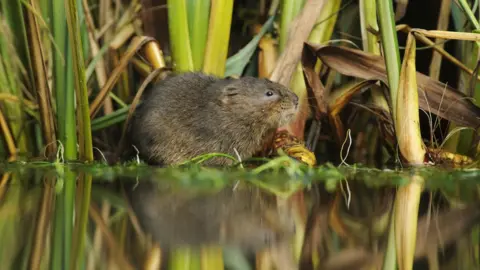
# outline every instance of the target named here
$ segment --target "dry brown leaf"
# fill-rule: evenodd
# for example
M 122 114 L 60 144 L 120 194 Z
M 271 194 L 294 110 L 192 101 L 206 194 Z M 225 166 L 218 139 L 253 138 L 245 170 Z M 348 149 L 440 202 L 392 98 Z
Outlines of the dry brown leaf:
M 420 108 L 435 114 L 443 118 L 464 126 L 476 128 L 480 126 L 480 108 L 473 104 L 468 97 L 451 87 L 438 81 L 432 79 L 424 74 L 417 72 L 417 78 Z M 388 83 L 384 58 L 358 50 L 340 46 L 325 46 L 306 43 L 310 50 L 315 51 L 317 56 L 329 67 L 344 75 L 356 77 L 368 80 L 380 80 L 386 84 Z
M 328 96 L 328 104 L 330 113 L 336 115 L 340 113 L 343 108 L 352 99 L 354 94 L 368 88 L 372 87 L 378 80 L 361 80 L 363 81 L 348 83 L 337 89 Z
M 339 144 L 343 143 L 345 139 L 345 129 L 342 121 L 339 114 L 342 110 L 349 102 L 352 98 L 354 94 L 368 88 L 372 87 L 378 80 L 362 80 L 364 81 L 349 83 L 344 85 L 329 94 L 328 99 L 329 120 L 336 134 L 336 139 Z
M 310 105 L 313 109 L 313 113 L 315 114 L 315 118 L 319 120 L 325 115 L 327 114 L 327 94 L 325 88 L 315 71 L 315 66 L 317 62 L 317 58 L 315 56 L 315 51 L 310 50 L 306 47 L 304 47 L 301 60 L 302 62 L 303 72 L 307 90 L 308 98 Z

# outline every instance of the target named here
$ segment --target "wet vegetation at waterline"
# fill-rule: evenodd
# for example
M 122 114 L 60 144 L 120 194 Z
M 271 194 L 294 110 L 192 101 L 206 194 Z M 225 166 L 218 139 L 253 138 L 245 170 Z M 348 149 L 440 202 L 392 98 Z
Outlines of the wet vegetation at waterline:
M 398 1 L 386 0 L 116 0 L 0 0 L 0 155 L 2 159 L 0 185 L 0 263 L 2 269 L 338 269 L 480 269 L 480 183 L 479 156 L 480 96 L 479 71 L 480 13 L 477 0 L 449 0 Z M 150 166 L 137 152 L 125 158 L 128 126 L 144 92 L 171 72 L 181 73 L 193 71 L 219 76 L 268 78 L 292 89 L 300 99 L 300 109 L 293 122 L 279 128 L 254 158 L 244 160 L 220 153 L 205 154 L 171 167 Z M 233 160 L 232 167 L 208 167 L 201 164 L 218 155 Z

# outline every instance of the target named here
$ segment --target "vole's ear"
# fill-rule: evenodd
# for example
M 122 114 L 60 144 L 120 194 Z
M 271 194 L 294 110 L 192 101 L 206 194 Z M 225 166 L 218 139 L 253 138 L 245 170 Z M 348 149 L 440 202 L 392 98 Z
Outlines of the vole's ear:
M 239 79 L 239 77 L 235 75 L 231 75 L 233 76 L 226 76 L 225 79 L 230 80 Z
M 239 94 L 239 89 L 236 87 L 232 85 L 227 85 L 221 89 L 221 95 L 220 99 L 223 104 L 227 104 L 232 103 L 232 99 Z
M 263 78 L 263 80 L 267 82 L 272 83 L 272 81 L 271 80 L 267 78 Z
M 229 85 L 225 86 L 222 90 L 222 94 L 229 96 L 233 96 L 238 94 L 239 93 L 238 88 L 232 85 Z

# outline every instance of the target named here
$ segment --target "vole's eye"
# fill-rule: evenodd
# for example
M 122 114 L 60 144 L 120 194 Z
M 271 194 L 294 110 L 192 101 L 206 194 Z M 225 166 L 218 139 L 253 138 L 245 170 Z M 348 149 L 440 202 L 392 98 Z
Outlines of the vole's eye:
M 273 91 L 267 91 L 266 94 L 266 96 L 273 96 L 274 95 Z

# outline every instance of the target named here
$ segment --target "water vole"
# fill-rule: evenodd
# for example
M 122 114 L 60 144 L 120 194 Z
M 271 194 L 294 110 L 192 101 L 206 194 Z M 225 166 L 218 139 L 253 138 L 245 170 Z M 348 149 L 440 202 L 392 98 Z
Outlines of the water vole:
M 268 80 L 251 77 L 243 77 L 239 79 L 227 78 L 223 79 L 199 73 L 185 73 L 180 75 L 173 75 L 161 81 L 144 94 L 142 102 L 136 109 L 129 128 L 129 136 L 130 144 L 135 146 L 138 150 L 140 158 L 150 164 L 161 165 L 173 165 L 207 153 L 218 152 L 236 156 L 235 149 L 242 159 L 247 159 L 261 149 L 266 137 L 274 132 L 278 127 L 286 124 L 293 119 L 298 107 L 298 97 L 286 87 Z M 230 164 L 232 160 L 225 158 L 216 158 L 206 161 L 204 165 L 223 165 Z

